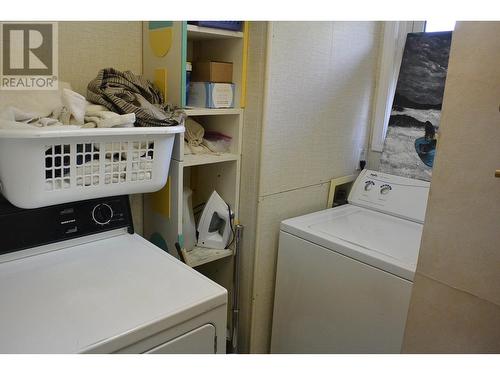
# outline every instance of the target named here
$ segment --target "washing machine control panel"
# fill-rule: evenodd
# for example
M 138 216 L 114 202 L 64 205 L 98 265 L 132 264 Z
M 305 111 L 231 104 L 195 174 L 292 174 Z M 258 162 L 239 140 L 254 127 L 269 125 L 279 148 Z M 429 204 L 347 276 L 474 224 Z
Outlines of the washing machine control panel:
M 385 173 L 368 170 L 363 170 L 356 180 L 352 188 L 348 199 L 349 203 L 417 221 L 423 222 L 425 213 L 429 188 L 429 182 L 391 175 Z
M 26 210 L 9 205 L 4 207 L 0 206 L 0 225 L 3 229 L 2 231 L 5 235 L 0 236 L 0 254 L 6 253 L 47 244 L 90 235 L 120 228 L 128 228 L 129 232 L 133 233 L 133 228 L 128 196 L 116 196 L 68 203 L 64 204 Z
M 388 184 L 383 184 L 382 186 L 381 184 L 380 190 L 380 194 L 385 195 L 389 193 L 392 189 L 392 186 Z
M 365 183 L 364 188 L 365 191 L 368 191 L 372 189 L 375 184 L 375 182 L 371 180 L 367 180 Z

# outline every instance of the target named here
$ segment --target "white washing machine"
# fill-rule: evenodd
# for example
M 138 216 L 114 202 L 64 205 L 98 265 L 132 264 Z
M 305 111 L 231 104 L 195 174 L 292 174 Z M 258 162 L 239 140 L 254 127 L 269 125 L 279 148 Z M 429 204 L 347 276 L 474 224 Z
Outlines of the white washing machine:
M 271 353 L 400 353 L 418 255 L 430 183 L 367 170 L 363 170 L 353 185 L 346 205 L 286 220 L 281 223 L 277 268 L 271 347 Z
M 0 353 L 226 353 L 226 337 L 227 294 L 226 290 L 134 233 L 127 195 L 72 203 L 29 210 L 18 209 L 5 202 L 0 202 L 0 255 Z

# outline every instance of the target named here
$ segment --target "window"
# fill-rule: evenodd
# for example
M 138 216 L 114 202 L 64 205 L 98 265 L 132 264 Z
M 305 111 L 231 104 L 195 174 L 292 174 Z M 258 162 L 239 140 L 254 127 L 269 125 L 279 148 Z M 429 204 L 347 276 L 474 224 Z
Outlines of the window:
M 389 22 L 384 22 L 384 28 L 377 89 L 376 93 L 371 141 L 371 151 L 382 152 L 389 119 L 401 61 L 407 34 L 411 32 L 420 32 L 424 31 L 425 22 L 417 21 L 404 21 L 396 22 L 393 21 Z
M 450 31 L 453 31 L 455 27 L 456 21 L 444 20 L 429 20 L 425 22 L 425 26 L 424 31 L 427 32 Z

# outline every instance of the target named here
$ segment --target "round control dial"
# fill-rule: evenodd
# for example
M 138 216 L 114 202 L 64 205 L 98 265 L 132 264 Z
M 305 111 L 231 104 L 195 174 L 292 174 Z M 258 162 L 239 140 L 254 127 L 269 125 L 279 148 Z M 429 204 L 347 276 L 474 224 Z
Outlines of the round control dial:
M 97 224 L 102 225 L 108 224 L 111 220 L 113 216 L 113 211 L 111 207 L 107 204 L 103 203 L 104 204 L 99 204 L 95 206 L 92 212 L 92 215 L 93 219 Z
M 384 195 L 388 194 L 391 189 L 392 191 L 392 187 L 390 185 L 386 184 L 385 184 L 383 185 L 382 185 L 380 189 L 380 193 Z
M 371 190 L 374 185 L 375 185 L 374 181 L 373 181 L 370 180 L 365 182 L 364 190 L 367 191 Z

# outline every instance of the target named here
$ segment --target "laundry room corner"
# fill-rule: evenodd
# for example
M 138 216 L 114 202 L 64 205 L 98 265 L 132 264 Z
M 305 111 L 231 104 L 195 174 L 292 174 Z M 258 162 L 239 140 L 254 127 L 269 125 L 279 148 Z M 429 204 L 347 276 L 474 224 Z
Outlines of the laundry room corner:
M 494 372 L 500 361 L 500 7 L 489 0 L 466 3 L 426 0 L 406 4 L 392 0 L 335 3 L 317 0 L 283 3 L 258 0 L 244 4 L 229 0 L 148 3 L 93 0 L 61 6 L 56 0 L 6 1 L 0 20 L 0 358 L 4 372 L 65 375 L 71 372 L 132 374 L 138 367 L 143 372 L 203 373 L 316 372 L 393 374 L 435 372 Z

